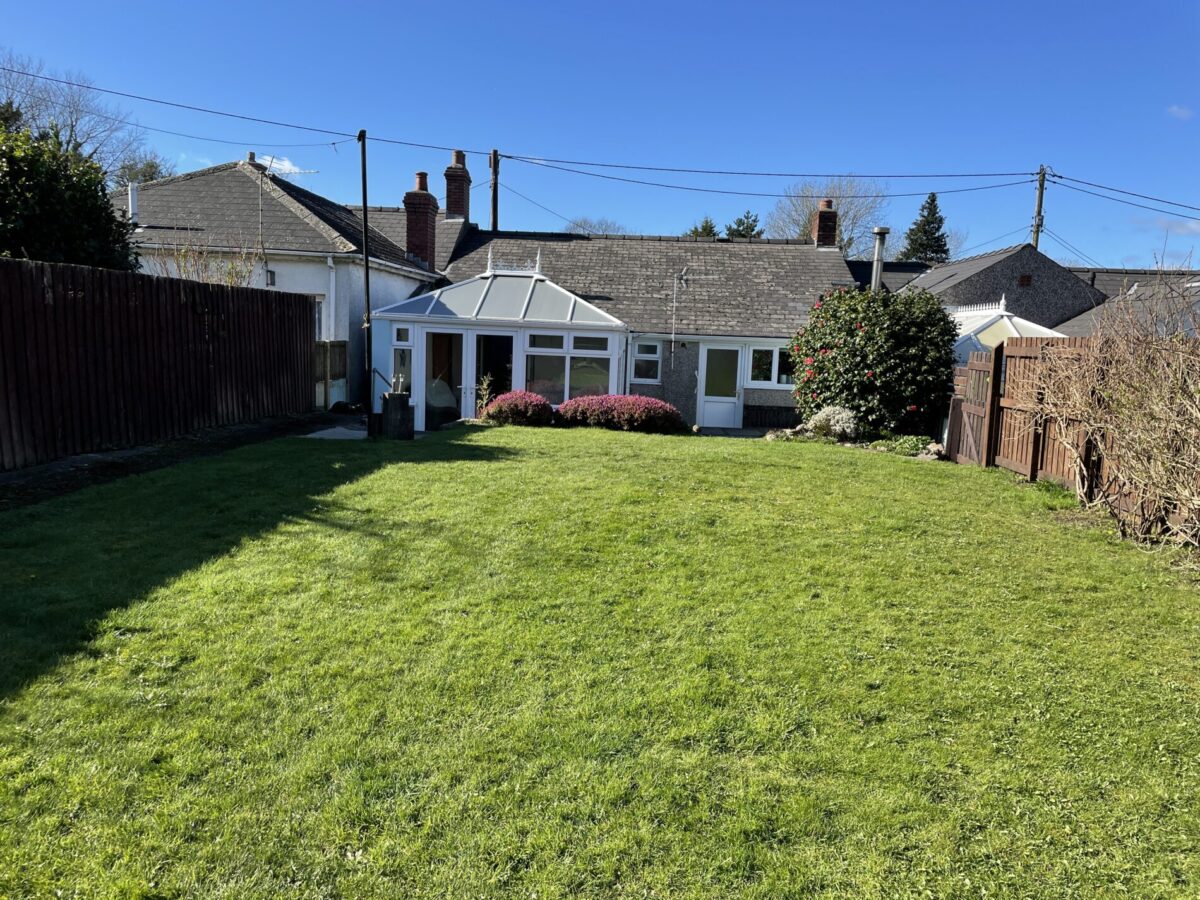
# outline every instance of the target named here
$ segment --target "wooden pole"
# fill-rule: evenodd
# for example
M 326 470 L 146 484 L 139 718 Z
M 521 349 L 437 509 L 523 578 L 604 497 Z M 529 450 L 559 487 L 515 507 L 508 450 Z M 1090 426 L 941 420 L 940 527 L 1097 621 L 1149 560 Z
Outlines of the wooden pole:
M 1043 205 L 1046 174 L 1046 165 L 1040 165 L 1038 173 L 1035 212 L 1033 221 L 1032 240 L 1032 245 L 1036 250 L 1039 245 L 1039 240 L 1043 225 Z
M 498 196 L 499 180 L 500 156 L 497 149 L 493 149 L 490 154 L 491 184 L 491 231 L 494 232 L 498 231 Z

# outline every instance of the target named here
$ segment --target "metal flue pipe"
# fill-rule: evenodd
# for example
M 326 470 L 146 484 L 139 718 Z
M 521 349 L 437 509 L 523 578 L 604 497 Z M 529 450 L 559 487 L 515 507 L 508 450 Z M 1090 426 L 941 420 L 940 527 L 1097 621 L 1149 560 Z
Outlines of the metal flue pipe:
M 889 227 L 877 226 L 872 230 L 875 238 L 873 262 L 870 287 L 872 291 L 881 290 L 884 249 L 886 238 L 890 231 Z

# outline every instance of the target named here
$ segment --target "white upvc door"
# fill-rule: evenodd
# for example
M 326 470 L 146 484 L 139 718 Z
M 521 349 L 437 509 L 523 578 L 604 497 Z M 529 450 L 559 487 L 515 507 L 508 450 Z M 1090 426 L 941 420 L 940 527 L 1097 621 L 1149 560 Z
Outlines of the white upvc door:
M 697 420 L 700 427 L 719 428 L 740 428 L 742 424 L 743 399 L 742 362 L 743 346 L 736 344 L 701 343 L 698 376 L 698 405 Z

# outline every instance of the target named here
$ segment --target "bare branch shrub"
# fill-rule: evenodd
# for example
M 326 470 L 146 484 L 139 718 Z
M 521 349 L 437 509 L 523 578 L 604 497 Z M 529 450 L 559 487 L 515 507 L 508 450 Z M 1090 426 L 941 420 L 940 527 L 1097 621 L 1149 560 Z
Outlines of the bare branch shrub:
M 1043 348 L 1038 381 L 1040 420 L 1047 438 L 1059 441 L 1075 461 L 1080 499 L 1105 507 L 1115 516 L 1122 534 L 1140 541 L 1165 540 L 1200 548 L 1200 340 L 1200 292 L 1181 275 L 1161 271 L 1156 281 L 1107 302 L 1094 336 L 1080 347 L 1051 342 Z
M 265 264 L 265 256 L 258 249 L 244 247 L 213 249 L 185 232 L 174 231 L 172 239 L 142 253 L 143 269 L 151 274 L 236 287 L 253 287 L 260 266 Z

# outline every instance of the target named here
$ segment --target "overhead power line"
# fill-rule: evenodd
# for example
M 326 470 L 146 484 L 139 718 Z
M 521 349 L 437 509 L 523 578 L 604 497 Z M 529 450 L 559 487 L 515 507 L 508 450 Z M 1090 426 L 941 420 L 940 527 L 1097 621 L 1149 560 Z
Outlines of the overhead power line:
M 848 177 L 867 178 L 884 180 L 909 178 L 916 179 L 1006 177 L 1035 176 L 1035 172 L 913 174 L 804 173 L 727 170 L 643 165 L 573 160 L 506 154 L 500 154 L 505 158 L 523 162 L 631 170 L 672 173 L 730 176 L 787 178 L 831 178 Z
M 1051 178 L 1068 181 L 1126 195 L 1193 210 L 1200 211 L 1200 206 L 1196 206 L 1121 189 L 1066 176 L 1051 174 Z
M 569 224 L 579 224 L 576 220 L 563 215 L 536 201 L 502 182 L 499 182 L 499 186 L 529 203 L 561 219 Z M 598 233 L 580 224 L 585 230 L 592 234 Z
M 308 142 L 302 143 L 280 143 L 257 140 L 243 141 L 192 134 L 146 125 L 138 121 L 126 119 L 96 111 L 89 111 L 88 115 L 137 129 L 207 142 L 243 146 L 287 148 L 333 147 L 354 139 L 348 138 L 335 141 Z M 27 97 L 36 97 L 31 92 L 12 87 L 6 90 Z
M 791 197 L 795 194 L 739 191 L 650 181 L 571 168 L 531 159 L 510 157 L 525 163 L 545 168 L 602 179 L 632 184 L 678 190 L 722 195 L 780 199 Z M 824 195 L 823 199 L 874 199 L 916 197 L 925 197 L 928 191 L 899 193 Z M 993 189 L 1032 183 L 1036 179 L 1026 178 L 1016 181 L 965 188 L 950 189 L 936 192 L 940 194 L 960 193 Z
M 1196 221 L 1200 221 L 1200 217 L 1188 215 L 1179 212 L 1141 204 L 1067 184 L 1060 181 L 1054 183 L 1059 187 L 1126 205 L 1156 212 L 1175 218 Z
M 1044 230 L 1046 234 L 1054 240 L 1061 246 L 1069 252 L 1074 254 L 1089 264 L 1098 268 L 1103 268 L 1105 267 L 1094 258 L 1088 255 L 1052 230 L 1047 227 Z
M 961 255 L 965 255 L 971 251 L 997 242 L 1013 235 L 1024 232 L 1028 233 L 1031 226 L 1023 226 L 994 238 L 971 246 L 958 252 Z

